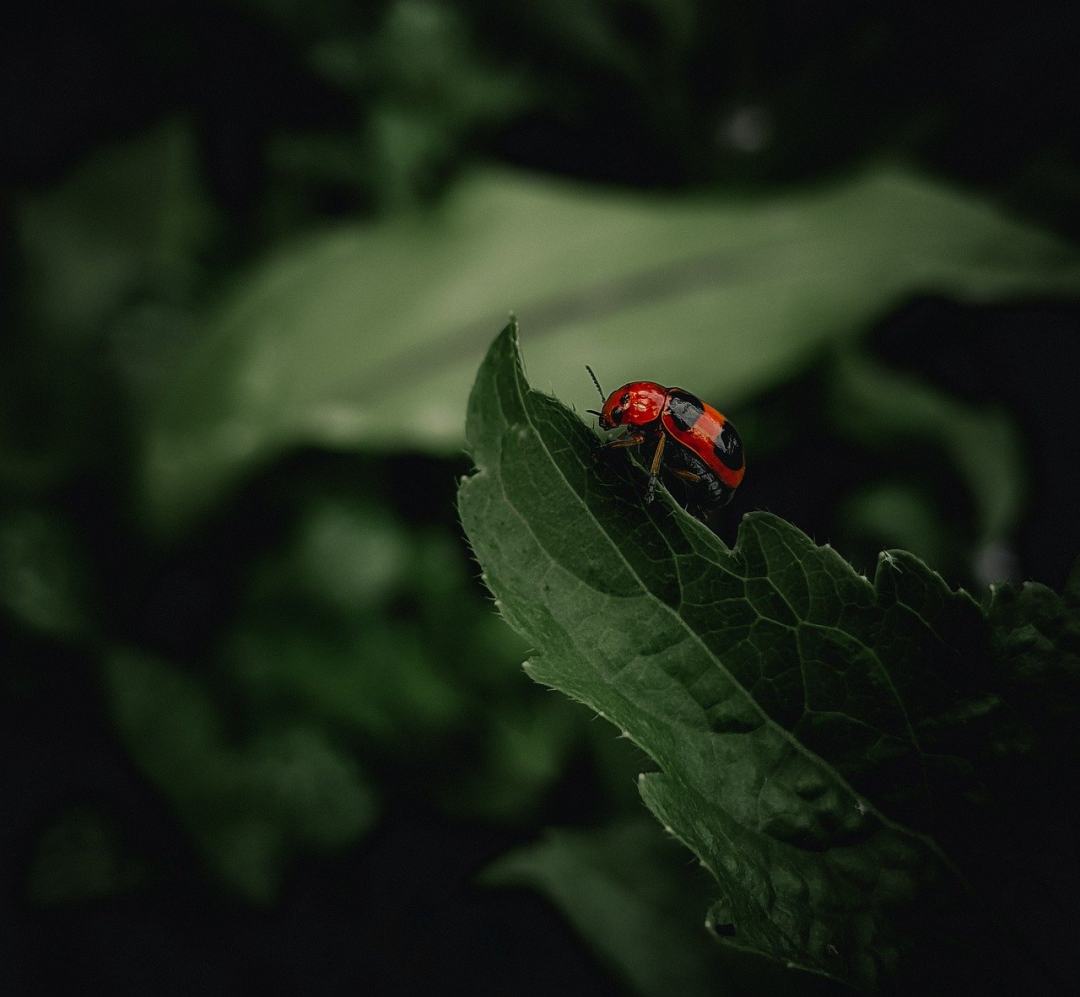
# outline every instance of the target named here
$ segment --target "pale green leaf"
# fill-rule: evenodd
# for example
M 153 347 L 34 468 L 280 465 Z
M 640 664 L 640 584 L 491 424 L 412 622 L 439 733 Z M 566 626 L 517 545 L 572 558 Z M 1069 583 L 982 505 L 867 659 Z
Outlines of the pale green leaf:
M 609 385 L 645 375 L 667 383 L 689 383 L 724 407 L 771 383 L 825 341 L 852 335 L 914 291 L 933 291 L 970 299 L 1075 290 L 1080 284 L 1080 260 L 1073 249 L 966 195 L 902 172 L 878 171 L 826 188 L 763 197 L 630 195 L 500 172 L 478 173 L 455 188 L 437 211 L 310 235 L 257 267 L 214 313 L 145 414 L 145 491 L 151 513 L 164 524 L 198 510 L 254 463 L 294 444 L 456 451 L 462 442 L 460 413 L 489 332 L 513 307 L 527 320 L 535 381 L 583 408 L 596 402 L 581 366 L 590 361 Z

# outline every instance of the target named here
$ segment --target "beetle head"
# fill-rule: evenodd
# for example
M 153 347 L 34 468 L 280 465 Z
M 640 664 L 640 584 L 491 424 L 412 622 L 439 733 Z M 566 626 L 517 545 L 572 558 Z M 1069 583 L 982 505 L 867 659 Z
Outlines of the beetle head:
M 605 401 L 599 418 L 600 426 L 605 429 L 612 429 L 622 425 L 643 426 L 654 422 L 662 412 L 667 393 L 664 387 L 654 382 L 640 381 L 626 384 L 611 393 Z

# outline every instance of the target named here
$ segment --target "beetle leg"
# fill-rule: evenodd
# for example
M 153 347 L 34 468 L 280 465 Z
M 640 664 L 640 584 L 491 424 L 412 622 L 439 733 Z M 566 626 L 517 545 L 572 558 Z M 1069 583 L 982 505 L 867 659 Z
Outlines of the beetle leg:
M 702 480 L 700 475 L 694 473 L 686 470 L 672 469 L 671 473 L 683 480 L 689 483 L 694 484 L 698 483 Z
M 661 433 L 658 440 L 657 445 L 652 458 L 649 470 L 649 480 L 645 498 L 646 504 L 653 501 L 656 484 L 663 452 L 666 440 L 664 433 Z
M 645 442 L 645 435 L 642 433 L 633 433 L 622 438 L 605 442 L 599 445 L 595 450 L 600 451 L 610 449 L 630 447 L 638 446 Z

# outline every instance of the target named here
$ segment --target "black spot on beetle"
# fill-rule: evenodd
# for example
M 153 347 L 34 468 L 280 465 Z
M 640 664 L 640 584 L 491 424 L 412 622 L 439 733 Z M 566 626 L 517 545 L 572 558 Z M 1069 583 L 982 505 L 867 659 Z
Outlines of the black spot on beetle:
M 695 424 L 702 415 L 704 410 L 701 401 L 689 394 L 672 394 L 668 401 L 668 411 L 674 423 L 680 430 L 687 431 Z
M 733 470 L 737 470 L 743 466 L 744 460 L 743 450 L 740 438 L 729 422 L 725 422 L 721 431 L 713 445 L 714 452 L 719 460 L 727 467 Z

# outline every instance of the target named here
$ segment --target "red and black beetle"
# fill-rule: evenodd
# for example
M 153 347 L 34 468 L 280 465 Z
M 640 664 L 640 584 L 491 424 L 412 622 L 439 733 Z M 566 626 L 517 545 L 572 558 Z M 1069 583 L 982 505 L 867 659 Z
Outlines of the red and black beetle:
M 649 468 L 649 483 L 645 501 L 652 501 L 657 477 L 663 469 L 687 485 L 691 501 L 706 513 L 728 502 L 744 477 L 745 463 L 742 442 L 736 430 L 724 415 L 686 390 L 676 387 L 668 388 L 652 381 L 636 381 L 625 384 L 606 397 L 592 369 L 586 367 L 603 400 L 602 411 L 588 410 L 599 417 L 600 427 L 609 430 L 627 426 L 629 432 L 620 438 L 604 443 L 601 449 L 646 445 L 652 452 Z

